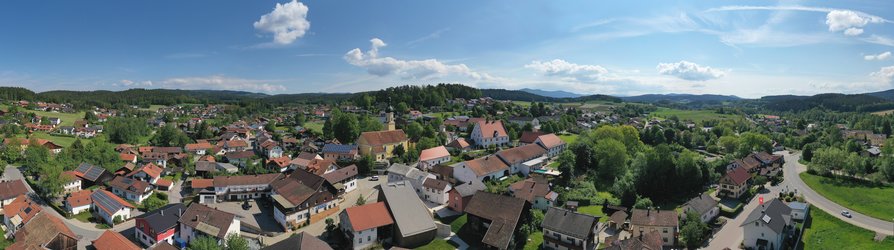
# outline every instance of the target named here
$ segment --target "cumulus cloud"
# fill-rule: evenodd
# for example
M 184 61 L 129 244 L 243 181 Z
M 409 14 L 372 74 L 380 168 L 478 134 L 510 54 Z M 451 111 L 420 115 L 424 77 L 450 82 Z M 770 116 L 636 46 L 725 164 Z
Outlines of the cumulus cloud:
M 273 11 L 262 16 L 258 21 L 254 22 L 254 28 L 267 33 L 272 33 L 274 37 L 273 43 L 279 45 L 285 45 L 290 44 L 299 38 L 303 37 L 310 28 L 310 23 L 307 19 L 308 7 L 296 0 L 292 0 L 291 2 L 283 4 L 277 3 Z
M 879 70 L 879 71 L 871 73 L 870 76 L 875 79 L 882 82 L 890 84 L 890 83 L 894 83 L 894 66 L 887 66 L 889 67 L 884 67 Z
M 190 89 L 202 89 L 225 90 L 257 91 L 264 92 L 274 92 L 287 90 L 285 86 L 276 84 L 270 84 L 271 81 L 263 80 L 258 80 L 238 78 L 228 77 L 220 75 L 211 75 L 213 76 L 171 78 L 161 81 L 162 85 L 167 88 Z
M 876 55 L 866 55 L 864 56 L 864 60 L 870 61 L 875 60 L 880 60 L 878 61 L 886 60 L 890 58 L 891 58 L 892 54 L 889 50 L 888 52 L 884 52 Z
M 550 61 L 539 61 L 535 60 L 523 67 L 537 71 L 547 76 L 560 77 L 566 80 L 573 80 L 583 82 L 588 82 L 606 80 L 606 74 L 610 72 L 605 68 L 599 65 L 576 64 L 560 59 L 554 59 Z
M 701 66 L 695 63 L 685 61 L 681 61 L 676 63 L 659 63 L 656 68 L 660 74 L 674 76 L 681 79 L 691 81 L 705 81 L 719 78 L 725 75 L 724 71 L 711 68 L 707 66 Z
M 471 69 L 465 64 L 447 64 L 435 59 L 415 60 L 403 60 L 390 57 L 379 57 L 379 49 L 388 45 L 379 38 L 370 39 L 371 47 L 368 51 L 364 52 L 357 48 L 348 51 L 343 57 L 345 61 L 352 65 L 366 69 L 369 74 L 378 76 L 397 75 L 406 79 L 427 79 L 452 75 L 457 75 L 467 77 L 476 80 L 495 80 L 496 78 L 488 74 L 475 71 Z
M 885 21 L 883 18 L 859 12 L 848 10 L 830 10 L 826 17 L 826 23 L 829 27 L 829 31 L 836 32 L 843 30 L 845 35 L 852 36 L 863 34 L 863 27 L 870 23 L 881 23 Z

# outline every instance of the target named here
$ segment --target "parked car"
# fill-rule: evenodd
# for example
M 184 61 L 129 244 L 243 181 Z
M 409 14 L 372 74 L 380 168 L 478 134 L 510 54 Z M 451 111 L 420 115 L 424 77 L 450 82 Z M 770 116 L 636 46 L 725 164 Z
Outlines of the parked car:
M 853 217 L 852 216 L 850 212 L 846 210 L 843 210 L 841 213 L 842 216 L 849 218 Z
M 368 179 L 371 181 L 378 181 L 379 179 L 379 177 L 377 176 L 372 176 Z

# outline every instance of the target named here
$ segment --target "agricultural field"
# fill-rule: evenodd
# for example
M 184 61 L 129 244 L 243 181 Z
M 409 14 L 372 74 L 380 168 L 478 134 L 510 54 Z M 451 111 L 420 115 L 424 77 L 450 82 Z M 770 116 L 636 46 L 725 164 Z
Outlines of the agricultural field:
M 894 109 L 890 110 L 886 110 L 874 112 L 870 113 L 873 115 L 884 116 L 892 114 L 894 114 Z
M 841 205 L 863 214 L 876 218 L 884 220 L 889 220 L 894 217 L 894 210 L 891 209 L 891 201 L 894 201 L 894 187 L 886 186 L 870 186 L 860 182 L 836 179 L 827 177 L 812 175 L 805 172 L 800 174 L 801 179 L 809 186 L 821 195 Z
M 159 110 L 161 108 L 165 107 L 165 105 L 151 105 L 147 108 L 140 108 L 140 110 L 145 110 L 155 112 Z
M 316 133 L 322 133 L 323 123 L 323 121 L 310 121 L 305 123 L 304 124 L 304 128 L 310 131 L 316 131 Z
M 684 110 L 659 107 L 655 112 L 650 113 L 650 117 L 657 118 L 665 119 L 669 119 L 670 117 L 675 116 L 681 121 L 692 121 L 698 123 L 708 120 L 725 119 L 733 119 L 740 118 L 736 115 L 724 114 L 719 114 L 712 110 Z
M 73 126 L 75 120 L 80 120 L 84 118 L 85 114 L 83 111 L 75 113 L 48 112 L 44 111 L 30 110 L 23 108 L 19 111 L 34 113 L 39 116 L 52 117 L 56 117 L 61 119 L 61 126 Z M 0 110 L 7 111 L 9 106 L 5 104 L 0 105 Z

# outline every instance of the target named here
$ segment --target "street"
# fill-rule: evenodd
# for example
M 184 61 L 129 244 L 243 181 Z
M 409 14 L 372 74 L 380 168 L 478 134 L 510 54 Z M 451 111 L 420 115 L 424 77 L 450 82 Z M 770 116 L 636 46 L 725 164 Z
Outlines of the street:
M 733 218 L 729 218 L 726 224 L 713 237 L 706 249 L 723 249 L 728 247 L 731 249 L 739 249 L 739 245 L 744 239 L 744 234 L 743 230 L 740 226 L 752 211 L 760 205 L 759 197 L 763 196 L 765 201 L 773 198 L 778 197 L 779 192 L 785 185 L 783 182 L 782 184 L 775 186 L 766 185 L 767 189 L 762 192 L 757 194 L 744 206 L 743 211 Z

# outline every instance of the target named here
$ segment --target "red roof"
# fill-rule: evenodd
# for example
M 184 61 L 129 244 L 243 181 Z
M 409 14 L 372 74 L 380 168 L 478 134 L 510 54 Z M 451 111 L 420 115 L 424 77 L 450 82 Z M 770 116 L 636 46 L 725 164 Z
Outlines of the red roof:
M 206 141 L 200 141 L 200 142 L 188 144 L 185 145 L 186 150 L 189 151 L 195 151 L 201 149 L 209 149 L 214 147 L 209 143 Z
M 158 179 L 155 184 L 155 185 L 165 187 L 170 187 L 173 185 L 173 181 L 166 179 Z
M 193 179 L 191 182 L 191 187 L 194 189 L 202 189 L 210 187 L 214 186 L 213 185 L 213 179 Z
M 495 133 L 499 137 L 507 136 L 506 131 L 501 121 L 497 120 L 498 121 L 493 121 L 489 122 L 485 121 L 478 121 L 477 125 L 480 129 L 482 138 L 493 138 Z
M 72 193 L 67 199 L 66 197 L 66 202 L 69 206 L 73 208 L 75 207 L 79 207 L 91 204 L 92 200 L 91 196 L 93 192 L 92 190 L 83 190 L 76 192 Z
M 370 204 L 346 208 L 345 211 L 352 227 L 355 232 L 358 232 L 370 229 L 393 224 L 394 221 L 384 202 L 378 202 Z
M 133 154 L 125 153 L 121 153 L 120 155 L 119 153 L 119 158 L 123 161 L 125 161 L 132 162 L 136 160 L 137 156 Z
M 450 155 L 445 146 L 439 146 L 437 147 L 431 148 L 423 150 L 420 155 L 419 160 L 420 161 L 426 161 L 440 158 L 445 157 L 449 157 Z
M 19 216 L 23 225 L 28 223 L 32 218 L 42 210 L 40 206 L 36 203 L 32 201 L 29 197 L 24 194 L 21 194 L 12 202 L 4 207 L 3 214 L 8 218 L 12 218 L 16 216 Z
M 538 139 L 543 146 L 543 147 L 548 148 L 546 149 L 553 148 L 566 143 L 559 137 L 554 134 L 550 133 L 551 134 L 547 134 L 539 136 Z
M 161 175 L 162 169 L 154 164 L 152 163 L 148 163 L 136 171 L 129 173 L 128 176 L 132 176 L 136 174 L 136 173 L 143 172 L 153 178 L 157 178 Z
M 727 176 L 729 180 L 733 182 L 733 184 L 737 185 L 741 185 L 748 181 L 749 180 L 751 176 L 748 172 L 744 167 L 737 167 L 732 170 L 727 172 Z
M 538 137 L 545 134 L 544 132 L 524 131 L 523 131 L 519 139 L 520 144 L 521 143 L 526 143 L 531 144 L 529 143 L 534 143 Z
M 141 248 L 137 246 L 121 234 L 111 230 L 106 230 L 101 236 L 92 242 L 95 249 L 100 250 L 140 250 Z

